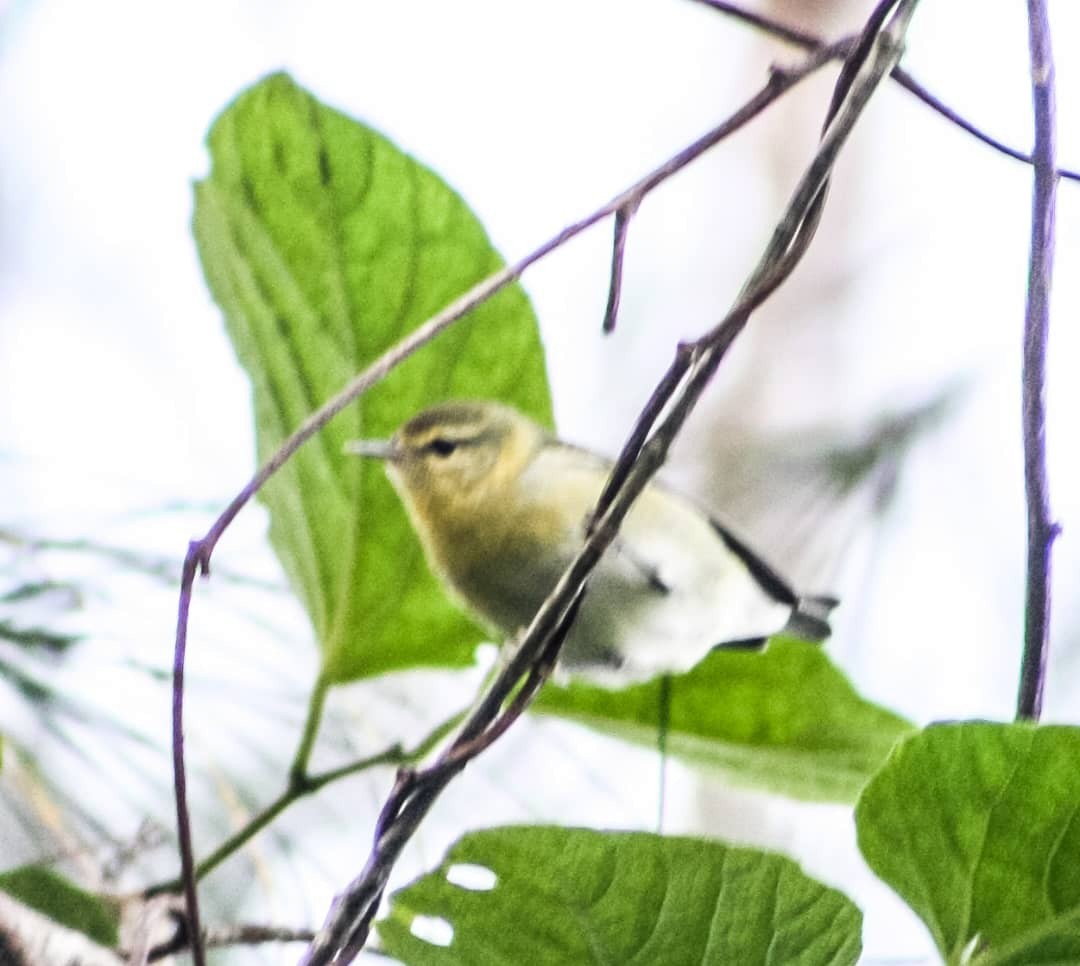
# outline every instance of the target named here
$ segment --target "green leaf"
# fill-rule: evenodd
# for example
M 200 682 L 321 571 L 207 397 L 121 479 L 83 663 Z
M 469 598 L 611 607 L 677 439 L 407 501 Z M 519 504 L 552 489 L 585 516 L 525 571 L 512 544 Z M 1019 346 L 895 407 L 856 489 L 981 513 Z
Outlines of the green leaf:
M 763 788 L 805 800 L 853 801 L 870 776 L 881 766 L 895 742 L 911 731 L 912 726 L 894 714 L 862 699 L 820 648 L 798 641 L 775 637 L 763 653 L 716 651 L 690 672 L 670 678 L 669 719 L 666 746 L 669 753 L 684 760 L 717 768 L 738 784 Z M 656 748 L 663 684 L 657 680 L 622 691 L 609 691 L 576 683 L 564 688 L 546 686 L 532 709 L 558 715 L 632 742 Z
M 53 871 L 37 866 L 23 866 L 0 874 L 0 889 L 19 901 L 61 924 L 84 934 L 102 946 L 114 948 L 118 941 L 119 910 L 94 894 L 84 891 Z
M 503 266 L 480 224 L 456 192 L 380 134 L 315 100 L 285 75 L 276 73 L 241 94 L 218 118 L 209 133 L 212 173 L 195 187 L 194 231 L 207 282 L 224 313 L 231 341 L 252 382 L 259 461 L 369 362 L 477 282 Z M 271 515 L 270 538 L 311 619 L 323 652 L 323 676 L 334 683 L 417 665 L 458 665 L 468 662 L 483 633 L 446 597 L 428 567 L 380 465 L 342 453 L 349 439 L 384 437 L 415 412 L 447 397 L 501 398 L 550 425 L 550 402 L 536 320 L 520 286 L 504 289 L 406 362 L 309 442 L 260 493 Z
M 376 925 L 386 951 L 412 966 L 480 966 L 523 962 L 535 966 L 596 963 L 624 966 L 713 964 L 783 964 L 790 966 L 855 964 L 860 950 L 861 913 L 845 896 L 807 877 L 793 861 L 781 856 L 700 839 L 552 827 L 507 827 L 468 834 L 451 847 L 438 869 L 392 895 L 389 916 Z M 411 931 L 417 915 L 441 919 L 454 930 L 450 945 L 438 945 L 420 938 Z M 490 870 L 482 889 L 458 886 L 460 867 Z
M 927 925 L 944 958 L 960 963 L 963 951 L 977 937 L 975 963 L 992 964 L 1080 963 L 1080 728 L 973 722 L 932 726 L 901 744 L 864 792 L 855 810 L 859 845 L 871 869 L 901 895 Z

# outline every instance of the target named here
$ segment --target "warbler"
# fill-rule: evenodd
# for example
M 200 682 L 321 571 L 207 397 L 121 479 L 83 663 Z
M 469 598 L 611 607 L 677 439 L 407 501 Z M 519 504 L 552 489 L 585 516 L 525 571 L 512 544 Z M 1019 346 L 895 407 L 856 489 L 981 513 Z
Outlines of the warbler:
M 353 441 L 348 452 L 381 459 L 423 545 L 429 563 L 459 600 L 493 630 L 509 637 L 528 624 L 583 544 L 587 522 L 613 465 L 606 458 L 559 440 L 512 407 L 488 401 L 451 401 L 426 409 L 406 422 L 386 441 Z M 737 536 L 689 500 L 654 482 L 642 492 L 625 517 L 617 537 L 591 575 L 583 601 L 561 650 L 558 669 L 607 687 L 618 687 L 691 668 L 715 648 L 762 648 L 768 637 L 783 631 L 813 642 L 829 636 L 828 614 L 837 601 L 828 596 L 801 596 Z

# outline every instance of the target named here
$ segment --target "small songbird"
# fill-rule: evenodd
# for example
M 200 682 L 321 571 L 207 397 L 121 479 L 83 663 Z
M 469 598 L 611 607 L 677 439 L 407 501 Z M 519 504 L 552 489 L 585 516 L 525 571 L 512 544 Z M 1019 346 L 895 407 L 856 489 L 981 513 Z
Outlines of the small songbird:
M 458 598 L 495 631 L 510 637 L 528 624 L 584 542 L 587 522 L 611 469 L 610 460 L 560 441 L 513 408 L 489 401 L 454 401 L 428 408 L 401 426 L 388 441 L 357 441 L 346 445 L 350 453 L 384 459 L 388 476 L 402 499 L 431 565 Z M 828 615 L 837 600 L 823 596 L 801 596 L 748 546 L 692 502 L 654 482 L 643 491 L 623 521 L 619 534 L 591 575 L 582 604 L 561 650 L 559 669 L 608 687 L 620 687 L 662 674 L 687 671 L 716 647 L 762 648 L 767 637 L 783 631 L 814 642 L 829 635 Z

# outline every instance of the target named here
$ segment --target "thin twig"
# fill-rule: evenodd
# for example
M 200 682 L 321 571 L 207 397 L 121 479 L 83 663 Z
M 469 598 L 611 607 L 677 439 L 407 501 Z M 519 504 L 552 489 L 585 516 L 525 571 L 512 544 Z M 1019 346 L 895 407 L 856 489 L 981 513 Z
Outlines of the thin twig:
M 629 205 L 620 209 L 615 213 L 613 235 L 612 261 L 610 275 L 609 294 L 601 330 L 606 334 L 614 332 L 621 295 L 625 247 L 630 221 L 636 211 L 636 205 Z
M 949 107 L 906 72 L 898 68 L 893 75 L 895 81 L 940 115 L 991 148 L 1002 154 L 1026 164 L 1034 164 L 1034 156 L 1012 147 L 983 131 Z M 1080 172 L 1069 168 L 1062 167 L 1057 169 L 1059 177 L 1080 182 Z
M 613 507 L 628 488 L 637 492 L 661 465 L 676 434 L 731 344 L 742 330 L 752 312 L 781 284 L 802 257 L 817 225 L 832 164 L 859 114 L 880 80 L 879 67 L 888 60 L 894 64 L 900 52 L 898 47 L 882 52 L 874 61 L 875 70 L 851 91 L 850 100 L 827 131 L 817 153 L 798 186 L 764 254 L 748 280 L 735 306 L 712 330 L 695 343 L 680 346 L 673 361 L 640 416 L 613 469 L 599 503 L 611 502 Z M 838 79 L 826 121 L 836 115 L 839 101 L 853 82 L 860 63 L 850 60 Z M 851 50 L 865 57 L 870 54 L 865 41 L 893 3 L 882 0 L 871 16 L 865 31 Z M 894 21 L 903 15 L 904 19 L 890 26 L 888 37 L 902 37 L 915 3 L 903 0 Z M 681 393 L 669 409 L 670 397 L 685 378 Z M 653 433 L 652 428 L 665 409 L 669 414 Z
M 724 0 L 694 0 L 701 4 L 750 26 L 759 31 L 806 50 L 812 50 L 822 45 L 821 38 L 811 32 L 787 25 L 772 17 L 745 9 L 738 4 Z
M 840 111 L 827 130 L 822 145 L 796 191 L 766 251 L 731 312 L 709 334 L 690 349 L 680 347 L 674 365 L 690 364 L 686 379 L 664 377 L 662 384 L 672 395 L 681 387 L 660 427 L 638 448 L 627 444 L 611 476 L 621 475 L 624 483 L 615 489 L 609 484 L 592 516 L 593 524 L 583 546 L 532 621 L 503 672 L 494 681 L 448 751 L 424 773 L 401 773 L 379 819 L 374 847 L 361 875 L 336 899 L 324 925 L 302 961 L 307 966 L 350 962 L 363 946 L 388 879 L 393 861 L 448 781 L 478 749 L 491 742 L 483 740 L 494 717 L 524 673 L 530 675 L 524 691 L 537 687 L 559 644 L 568 629 L 590 573 L 613 538 L 630 507 L 658 469 L 669 445 L 700 397 L 715 368 L 755 307 L 781 284 L 805 252 L 818 222 L 829 173 L 838 153 L 869 98 L 899 56 L 901 40 L 917 0 L 881 0 L 852 56 L 869 59 L 869 67 L 860 73 L 861 63 L 849 64 L 841 74 L 829 116 Z M 893 7 L 898 8 L 887 28 L 879 35 L 878 26 Z M 527 702 L 519 694 L 511 709 L 519 712 Z M 464 761 L 460 749 L 469 746 Z
M 926 88 L 902 67 L 896 66 L 891 73 L 892 78 L 902 87 L 948 121 L 1000 153 L 1026 164 L 1034 164 L 1034 155 L 1016 149 L 986 133 L 952 109 Z M 692 0 L 775 38 L 806 50 L 815 50 L 824 47 L 826 43 L 821 37 L 811 32 L 788 25 L 772 17 L 748 10 L 728 0 Z M 1066 168 L 1056 168 L 1059 177 L 1080 182 L 1080 172 Z M 844 54 L 836 53 L 834 58 L 839 59 Z
M 838 126 L 823 142 L 796 190 L 785 215 L 776 229 L 762 257 L 745 284 L 735 306 L 722 321 L 696 343 L 680 345 L 668 370 L 662 377 L 641 413 L 615 464 L 599 500 L 599 507 L 609 506 L 626 485 L 657 423 L 675 392 L 693 368 L 697 367 L 697 392 L 701 391 L 730 345 L 745 325 L 750 315 L 786 278 L 806 249 L 797 244 L 801 236 L 804 247 L 813 236 L 823 204 L 828 172 L 850 128 Z M 875 10 L 863 33 L 844 44 L 850 56 L 837 80 L 822 130 L 827 131 L 844 97 L 848 94 L 858 69 L 870 52 L 868 42 L 891 4 L 882 1 Z M 657 470 L 665 456 L 667 444 L 653 436 Z M 681 398 L 688 400 L 691 407 L 696 403 L 696 395 L 685 389 Z M 700 366 L 705 353 L 712 356 L 707 369 Z M 823 49 L 811 53 L 825 57 Z
M 266 943 L 289 943 L 310 942 L 314 935 L 311 929 L 297 929 L 257 924 L 241 924 L 224 927 L 210 928 L 203 933 L 202 942 L 207 948 L 241 945 L 258 945 Z M 150 950 L 146 962 L 153 963 L 174 955 L 188 948 L 189 944 L 186 926 L 182 919 L 177 918 L 177 932 L 168 942 L 159 945 Z
M 832 58 L 830 47 L 812 53 L 802 65 L 793 69 L 774 69 L 763 88 L 730 117 L 601 207 L 566 228 L 521 259 L 486 278 L 392 347 L 311 416 L 283 443 L 222 512 L 203 537 L 190 543 L 183 567 L 174 656 L 173 695 L 173 739 L 174 781 L 181 863 L 181 876 L 188 905 L 197 916 L 196 874 L 193 861 L 186 795 L 185 767 L 182 750 L 183 669 L 187 639 L 187 616 L 196 572 L 209 575 L 211 557 L 219 539 L 245 505 L 293 453 L 345 407 L 454 322 L 521 275 L 530 266 L 588 228 L 620 210 L 637 205 L 644 196 L 721 141 L 733 134 Z
M 1050 28 L 1045 0 L 1028 0 L 1030 63 L 1035 132 L 1033 189 L 1028 285 L 1023 339 L 1022 416 L 1028 541 L 1024 647 L 1017 706 L 1017 718 L 1037 720 L 1040 716 L 1048 650 L 1051 598 L 1051 549 L 1058 530 L 1051 518 L 1046 462 L 1045 429 L 1045 392 L 1046 358 L 1055 240 L 1055 81 Z
M 203 942 L 208 949 L 242 945 L 249 946 L 271 943 L 309 943 L 316 934 L 309 928 L 294 928 L 248 923 L 240 923 L 224 927 L 208 928 L 203 935 Z M 141 962 L 154 963 L 183 951 L 188 947 L 188 939 L 182 918 L 176 917 L 177 932 L 170 940 L 151 949 Z M 367 954 L 390 958 L 385 951 L 369 946 L 364 950 Z
M 286 943 L 309 942 L 313 937 L 313 931 L 309 929 L 295 929 L 255 924 L 240 924 L 232 926 L 208 930 L 205 939 L 207 947 L 221 947 L 235 945 L 254 945 L 272 942 L 277 943 Z
M 315 793 L 327 785 L 342 779 L 377 767 L 391 765 L 402 766 L 422 760 L 462 721 L 464 714 L 458 713 L 441 723 L 409 751 L 395 744 L 380 752 L 313 775 L 304 773 L 297 778 L 291 774 L 289 783 L 276 799 L 264 807 L 195 866 L 195 878 L 200 881 L 245 844 L 280 814 L 300 799 Z M 182 889 L 182 879 L 176 878 L 151 885 L 142 892 L 144 899 Z
M 183 566 L 174 657 L 172 703 L 172 744 L 175 800 L 183 886 L 189 932 L 194 938 L 191 949 L 194 966 L 205 966 L 205 954 L 201 941 L 201 931 L 189 814 L 187 800 L 183 723 L 183 698 L 186 643 L 191 599 L 197 564 L 190 547 Z

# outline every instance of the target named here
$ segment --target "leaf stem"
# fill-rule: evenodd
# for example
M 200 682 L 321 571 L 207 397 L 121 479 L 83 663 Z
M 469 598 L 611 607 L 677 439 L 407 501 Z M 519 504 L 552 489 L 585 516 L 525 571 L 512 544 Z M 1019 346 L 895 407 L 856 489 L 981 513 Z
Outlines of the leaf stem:
M 465 713 L 459 712 L 437 726 L 411 750 L 403 749 L 400 744 L 394 744 L 378 753 L 314 775 L 290 773 L 290 781 L 276 799 L 267 805 L 213 851 L 194 866 L 194 880 L 200 881 L 242 847 L 279 815 L 297 801 L 340 779 L 380 766 L 402 766 L 416 763 L 426 757 L 463 719 Z M 177 892 L 183 885 L 180 877 L 150 886 L 142 893 L 147 898 L 164 893 Z M 318 721 L 309 714 L 309 722 Z M 312 707 L 316 704 L 313 693 Z M 321 709 L 322 698 L 318 702 Z
M 397 744 L 375 755 L 358 760 L 322 775 L 297 778 L 293 776 L 285 790 L 271 803 L 263 809 L 196 866 L 196 877 L 200 880 L 246 843 L 297 800 L 315 792 L 332 781 L 382 765 L 399 765 L 410 759 L 409 755 Z
M 301 737 L 289 773 L 289 787 L 303 787 L 308 781 L 307 769 L 322 718 L 327 693 L 330 685 L 325 675 L 321 672 L 312 690 L 309 700 L 307 715 Z

